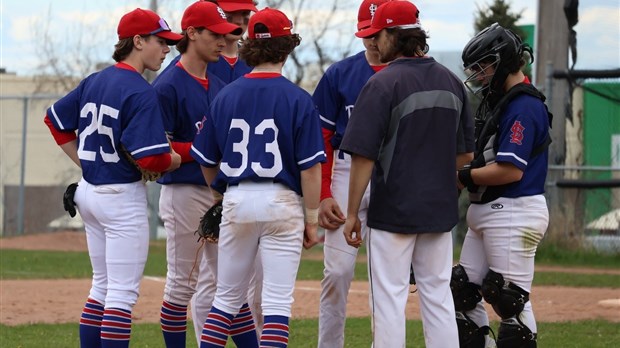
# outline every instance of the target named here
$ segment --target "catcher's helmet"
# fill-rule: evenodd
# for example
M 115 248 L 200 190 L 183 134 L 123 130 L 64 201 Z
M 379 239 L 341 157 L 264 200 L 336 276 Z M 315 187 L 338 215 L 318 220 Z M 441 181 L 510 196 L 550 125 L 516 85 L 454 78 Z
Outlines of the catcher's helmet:
M 481 31 L 470 40 L 464 48 L 462 54 L 462 58 L 464 67 L 469 76 L 465 82 L 468 88 L 477 95 L 481 94 L 485 96 L 490 92 L 501 93 L 504 82 L 508 74 L 518 71 L 521 65 L 521 60 L 525 50 L 532 56 L 530 46 L 524 45 L 520 37 L 510 30 L 502 27 L 497 22 Z M 495 72 L 490 81 L 477 90 L 471 88 L 470 84 L 479 85 L 478 79 L 483 70 L 482 63 L 486 63 L 485 66 L 490 65 L 494 67 Z

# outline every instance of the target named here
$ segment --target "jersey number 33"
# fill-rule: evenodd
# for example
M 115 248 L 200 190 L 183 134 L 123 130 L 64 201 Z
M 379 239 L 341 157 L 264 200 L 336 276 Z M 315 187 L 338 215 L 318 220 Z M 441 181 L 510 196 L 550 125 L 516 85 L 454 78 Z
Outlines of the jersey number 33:
M 282 160 L 280 151 L 277 140 L 278 138 L 278 129 L 273 119 L 264 119 L 253 131 L 247 122 L 243 119 L 231 119 L 230 132 L 237 129 L 241 131 L 241 140 L 233 143 L 232 151 L 240 156 L 241 159 L 238 166 L 234 167 L 228 162 L 221 162 L 220 170 L 228 177 L 240 177 L 250 164 L 253 172 L 260 177 L 274 178 L 282 171 Z M 273 141 L 264 144 L 264 153 L 273 155 L 273 166 L 265 168 L 260 162 L 250 161 L 248 148 L 251 134 L 258 135 L 264 135 L 267 130 L 273 131 Z

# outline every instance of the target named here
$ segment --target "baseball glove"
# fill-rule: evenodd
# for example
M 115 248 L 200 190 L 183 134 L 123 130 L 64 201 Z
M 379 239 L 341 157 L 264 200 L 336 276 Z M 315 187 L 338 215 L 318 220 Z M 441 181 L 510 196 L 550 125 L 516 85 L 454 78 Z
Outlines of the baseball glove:
M 219 201 L 211 207 L 202 217 L 200 221 L 198 229 L 196 232 L 199 236 L 199 240 L 204 239 L 210 243 L 217 243 L 219 239 L 219 226 L 221 222 L 223 206 L 222 208 L 222 201 Z
M 76 183 L 71 183 L 67 188 L 63 195 L 63 206 L 65 211 L 67 211 L 72 218 L 75 217 L 76 213 L 76 205 L 74 201 L 74 197 L 78 184 Z
M 155 172 L 144 169 L 139 166 L 135 160 L 122 144 L 120 146 L 120 153 L 121 151 L 130 163 L 131 163 L 141 172 L 142 176 L 142 181 L 144 182 L 151 181 L 155 181 L 159 179 L 162 175 L 163 174 L 159 172 Z

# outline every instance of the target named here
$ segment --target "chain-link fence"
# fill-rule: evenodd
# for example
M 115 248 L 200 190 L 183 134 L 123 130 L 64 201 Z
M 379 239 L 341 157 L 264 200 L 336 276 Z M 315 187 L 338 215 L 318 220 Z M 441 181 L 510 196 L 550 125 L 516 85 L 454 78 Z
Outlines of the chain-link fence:
M 47 127 L 43 121 L 47 109 L 62 95 L 0 96 L 0 121 L 0 236 L 9 236 L 47 232 L 57 230 L 83 230 L 83 224 L 79 215 L 72 219 L 63 209 L 62 198 L 64 191 L 69 184 L 80 179 L 81 171 L 55 143 Z M 149 211 L 151 218 L 151 236 L 156 237 L 161 224 L 157 215 L 157 208 L 159 193 L 159 184 L 149 184 Z
M 63 192 L 69 183 L 79 180 L 80 171 L 54 142 L 43 120 L 47 108 L 61 96 L 47 95 L 22 97 L 2 97 L 0 133 L 1 131 L 0 191 L 2 236 L 7 236 L 45 232 L 57 229 L 84 229 L 79 216 L 72 220 L 63 209 L 61 201 Z M 620 232 L 618 228 L 618 221 L 620 205 L 620 188 L 608 186 L 620 178 L 620 168 L 610 167 L 584 167 L 550 166 L 546 190 L 550 213 L 550 224 L 545 241 L 565 247 L 593 247 L 599 250 L 620 253 Z M 153 238 L 161 234 L 161 224 L 157 215 L 159 185 L 151 183 L 149 189 L 150 230 Z M 464 218 L 467 207 L 467 199 L 464 193 L 461 206 L 462 220 L 457 228 L 456 241 L 462 241 L 466 225 Z M 602 218 L 609 226 L 594 223 Z

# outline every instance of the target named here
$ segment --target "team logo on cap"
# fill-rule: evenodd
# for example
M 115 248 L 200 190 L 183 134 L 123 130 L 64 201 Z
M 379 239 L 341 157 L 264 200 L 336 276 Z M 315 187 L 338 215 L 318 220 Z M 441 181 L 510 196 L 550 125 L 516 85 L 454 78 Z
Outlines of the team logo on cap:
M 369 7 L 369 11 L 372 19 L 373 16 L 374 17 L 376 11 L 378 7 L 377 5 L 373 3 Z
M 221 9 L 218 5 L 217 10 L 222 18 L 225 19 L 226 19 L 226 15 L 222 8 Z

